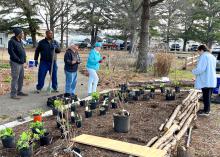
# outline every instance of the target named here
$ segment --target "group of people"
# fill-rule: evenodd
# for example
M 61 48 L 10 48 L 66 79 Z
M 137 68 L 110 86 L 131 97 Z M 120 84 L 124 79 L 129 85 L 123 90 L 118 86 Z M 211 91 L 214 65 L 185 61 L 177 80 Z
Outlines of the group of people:
M 38 75 L 38 82 L 36 88 L 37 93 L 41 93 L 40 92 L 44 86 L 45 78 L 48 70 L 51 76 L 52 86 L 53 92 L 58 92 L 57 73 L 58 66 L 57 65 L 57 54 L 61 52 L 60 46 L 57 41 L 53 39 L 53 31 L 47 30 L 45 39 L 44 39 L 39 42 L 35 52 L 34 58 L 36 68 L 38 65 L 38 59 L 40 54 L 40 59 Z M 198 48 L 198 52 L 200 55 L 196 68 L 191 72 L 196 76 L 195 83 L 195 89 L 202 89 L 203 97 L 204 109 L 200 110 L 199 114 L 209 115 L 210 111 L 210 107 L 212 91 L 216 86 L 217 82 L 216 73 L 216 59 L 210 52 L 208 48 L 204 45 L 200 45 Z M 26 61 L 26 55 L 24 47 L 22 41 L 23 33 L 20 28 L 16 28 L 13 30 L 15 35 L 10 40 L 8 46 L 8 52 L 10 56 L 11 76 L 12 76 L 11 87 L 11 99 L 19 99 L 18 95 L 19 96 L 25 96 L 29 95 L 22 91 L 24 75 L 24 64 Z M 78 51 L 78 45 L 71 45 L 66 51 L 64 57 L 64 61 L 65 65 L 64 67 L 66 78 L 65 93 L 67 96 L 74 95 L 77 81 L 77 74 L 78 66 L 81 62 L 81 60 Z M 86 66 L 89 74 L 88 91 L 88 95 L 91 95 L 91 93 L 96 92 L 99 79 L 97 72 L 100 68 L 100 64 L 105 60 L 105 55 L 103 58 L 100 53 L 102 45 L 101 43 L 97 42 L 91 50 L 88 57 Z
M 57 69 L 58 71 L 57 60 L 57 56 L 61 51 L 61 49 L 58 42 L 53 39 L 53 33 L 51 30 L 47 30 L 45 39 L 44 39 L 39 42 L 34 55 L 35 65 L 37 68 L 39 63 L 38 77 L 38 81 L 36 87 L 36 93 L 40 93 L 44 86 L 45 78 L 49 70 L 52 85 L 48 88 L 52 88 L 52 92 L 58 92 Z M 14 35 L 9 41 L 8 48 L 8 52 L 10 56 L 11 75 L 12 79 L 11 84 L 11 90 L 10 97 L 13 99 L 20 99 L 19 95 L 20 96 L 29 96 L 22 91 L 24 76 L 24 65 L 26 62 L 26 53 L 23 44 L 22 40 L 23 36 L 23 31 L 19 28 L 13 28 Z M 75 94 L 76 85 L 77 81 L 77 75 L 78 67 L 81 62 L 80 56 L 78 52 L 79 48 L 78 46 L 73 44 L 69 46 L 65 53 L 64 58 L 64 64 L 65 62 L 64 69 L 66 78 L 65 93 L 66 96 L 70 96 Z M 99 79 L 97 72 L 99 69 L 100 65 L 105 59 L 105 55 L 103 58 L 100 53 L 102 45 L 101 43 L 97 42 L 91 50 L 88 57 L 86 66 L 89 74 L 88 95 L 91 95 L 91 93 L 96 92 Z M 37 61 L 40 55 L 40 62 Z

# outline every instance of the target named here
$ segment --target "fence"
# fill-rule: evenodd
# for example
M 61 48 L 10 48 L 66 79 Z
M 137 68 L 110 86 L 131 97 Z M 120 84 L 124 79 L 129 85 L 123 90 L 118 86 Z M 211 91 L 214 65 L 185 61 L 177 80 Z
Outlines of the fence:
M 187 67 L 193 65 L 197 62 L 199 55 L 192 54 L 192 56 L 190 57 L 186 57 L 185 59 L 185 63 L 183 69 L 187 69 Z

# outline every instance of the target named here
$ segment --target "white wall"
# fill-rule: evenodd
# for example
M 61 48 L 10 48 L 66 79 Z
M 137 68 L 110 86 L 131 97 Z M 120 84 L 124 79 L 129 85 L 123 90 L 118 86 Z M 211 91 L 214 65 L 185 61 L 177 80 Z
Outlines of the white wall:
M 8 35 L 5 33 L 0 33 L 0 47 L 3 48 L 5 47 L 6 49 L 8 46 Z

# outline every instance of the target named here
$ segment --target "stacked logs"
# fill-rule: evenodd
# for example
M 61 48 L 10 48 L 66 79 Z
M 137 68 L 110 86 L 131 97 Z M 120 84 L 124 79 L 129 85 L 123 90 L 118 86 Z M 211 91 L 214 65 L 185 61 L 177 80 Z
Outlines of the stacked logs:
M 199 109 L 199 103 L 198 101 L 201 96 L 200 92 L 196 90 L 192 90 L 188 96 L 183 100 L 181 104 L 176 107 L 174 111 L 170 117 L 165 123 L 161 125 L 159 129 L 161 132 L 161 136 L 159 137 L 155 137 L 148 142 L 147 146 L 155 148 L 164 150 L 168 152 L 172 150 L 172 149 L 177 143 L 184 135 L 190 127 L 192 123 L 196 118 L 196 114 Z

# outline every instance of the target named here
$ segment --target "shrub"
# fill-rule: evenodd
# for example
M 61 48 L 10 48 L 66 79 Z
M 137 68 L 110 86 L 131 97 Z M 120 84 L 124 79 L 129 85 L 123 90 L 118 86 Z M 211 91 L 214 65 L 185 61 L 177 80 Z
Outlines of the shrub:
M 154 73 L 155 75 L 160 77 L 163 76 L 167 76 L 169 73 L 171 68 L 172 62 L 174 58 L 174 55 L 173 54 L 165 53 L 158 53 L 155 55 L 156 61 L 154 65 Z
M 16 145 L 18 150 L 24 149 L 28 149 L 30 147 L 31 143 L 32 136 L 31 138 L 32 135 L 31 132 L 22 132 L 22 134 L 21 134 L 19 139 L 18 140 Z

